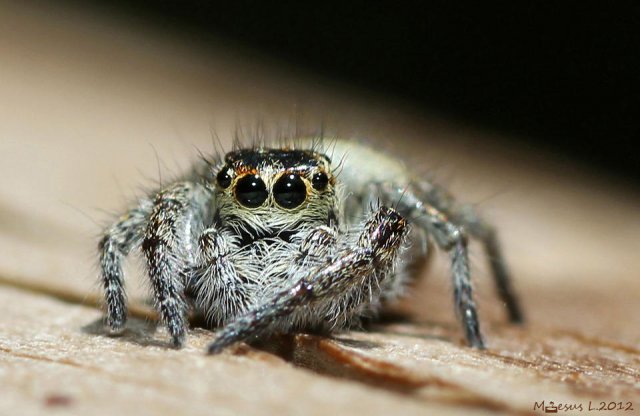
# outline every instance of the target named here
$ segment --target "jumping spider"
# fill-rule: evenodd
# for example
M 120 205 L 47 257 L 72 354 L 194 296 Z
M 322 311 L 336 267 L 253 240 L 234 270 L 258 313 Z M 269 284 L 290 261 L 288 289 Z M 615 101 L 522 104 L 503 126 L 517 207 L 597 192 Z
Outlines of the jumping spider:
M 194 308 L 222 328 L 208 350 L 215 354 L 229 345 L 264 334 L 309 329 L 331 330 L 351 326 L 364 316 L 377 312 L 382 303 L 397 296 L 409 278 L 405 266 L 416 247 L 423 247 L 418 256 L 425 255 L 429 239 L 450 255 L 455 308 L 471 347 L 484 348 L 471 286 L 467 248 L 467 235 L 479 239 L 485 246 L 500 297 L 505 302 L 511 322 L 523 320 L 493 229 L 467 207 L 457 205 L 446 191 L 425 180 L 412 177 L 400 162 L 370 148 L 350 141 L 335 141 L 324 147 L 320 142 L 300 140 L 296 145 L 269 148 L 262 146 L 235 149 L 219 160 L 204 160 L 190 174 L 139 200 L 138 204 L 106 230 L 99 246 L 101 275 L 106 301 L 106 324 L 112 332 L 123 329 L 127 316 L 122 261 L 132 249 L 140 247 L 145 258 L 155 303 L 176 347 L 184 343 L 188 308 Z M 413 252 L 406 250 L 409 241 L 416 242 Z

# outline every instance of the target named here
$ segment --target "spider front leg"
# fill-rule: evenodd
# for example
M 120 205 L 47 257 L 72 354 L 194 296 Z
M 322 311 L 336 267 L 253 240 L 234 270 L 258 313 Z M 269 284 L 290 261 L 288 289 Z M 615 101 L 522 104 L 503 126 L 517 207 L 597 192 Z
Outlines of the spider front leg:
M 271 299 L 240 317 L 223 328 L 208 349 L 209 353 L 218 353 L 227 346 L 259 334 L 268 329 L 280 319 L 289 316 L 301 307 L 317 302 L 339 296 L 357 285 L 362 285 L 371 279 L 382 279 L 392 268 L 397 258 L 398 251 L 405 239 L 408 229 L 405 220 L 393 209 L 382 207 L 371 214 L 358 238 L 345 248 L 333 259 L 318 267 L 312 269 L 301 276 L 293 276 L 292 283 L 289 287 L 275 294 Z M 330 233 L 311 235 L 319 242 L 325 241 L 331 242 L 333 237 Z M 314 242 L 305 241 L 312 247 Z
M 239 312 L 245 310 L 249 300 L 246 286 L 242 284 L 242 280 L 232 259 L 233 252 L 239 249 L 238 239 L 227 232 L 221 230 L 216 226 L 212 226 L 203 232 L 198 241 L 198 251 L 196 264 L 190 285 L 196 295 L 195 300 L 198 308 L 204 312 L 207 320 L 220 324 L 232 316 L 236 316 Z
M 187 323 L 185 315 L 186 305 L 184 289 L 194 262 L 195 245 L 194 236 L 202 226 L 209 200 L 208 192 L 200 185 L 187 182 L 173 184 L 157 194 L 149 219 L 142 244 L 142 250 L 146 258 L 156 307 L 158 308 L 175 346 L 182 345 L 186 331 Z

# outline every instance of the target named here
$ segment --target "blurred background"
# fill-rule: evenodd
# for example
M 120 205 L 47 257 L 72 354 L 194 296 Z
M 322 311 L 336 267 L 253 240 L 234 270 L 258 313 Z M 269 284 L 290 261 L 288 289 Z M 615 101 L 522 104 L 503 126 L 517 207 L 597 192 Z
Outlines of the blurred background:
M 636 149 L 640 126 L 640 5 L 633 1 L 619 1 L 608 4 L 576 2 L 549 3 L 523 2 L 427 1 L 414 6 L 400 5 L 393 2 L 259 2 L 155 1 L 136 0 L 92 3 L 94 7 L 180 36 L 187 41 L 215 49 L 222 42 L 283 63 L 322 82 L 336 82 L 349 87 L 402 100 L 425 112 L 476 128 L 498 132 L 528 146 L 545 149 L 634 181 L 640 180 L 640 153 Z M 75 2 L 79 6 L 87 7 L 87 2 Z

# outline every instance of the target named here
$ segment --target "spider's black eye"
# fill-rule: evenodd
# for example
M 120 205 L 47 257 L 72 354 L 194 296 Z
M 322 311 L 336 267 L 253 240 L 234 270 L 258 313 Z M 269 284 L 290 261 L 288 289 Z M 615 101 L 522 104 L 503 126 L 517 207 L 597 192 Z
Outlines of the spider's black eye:
M 227 168 L 223 168 L 223 169 L 219 171 L 216 177 L 216 180 L 219 186 L 223 189 L 225 189 L 229 187 L 231 183 L 232 179 L 229 173 Z
M 273 194 L 277 204 L 284 208 L 291 209 L 300 205 L 306 200 L 306 187 L 304 182 L 297 174 L 285 174 L 280 177 L 273 187 Z
M 328 176 L 323 172 L 318 172 L 313 175 L 312 180 L 312 185 L 314 189 L 321 191 L 325 189 L 327 187 L 329 180 Z
M 235 187 L 235 196 L 238 202 L 242 205 L 249 208 L 255 208 L 261 206 L 268 197 L 268 193 L 264 182 L 258 175 L 248 175 L 238 180 L 238 181 Z

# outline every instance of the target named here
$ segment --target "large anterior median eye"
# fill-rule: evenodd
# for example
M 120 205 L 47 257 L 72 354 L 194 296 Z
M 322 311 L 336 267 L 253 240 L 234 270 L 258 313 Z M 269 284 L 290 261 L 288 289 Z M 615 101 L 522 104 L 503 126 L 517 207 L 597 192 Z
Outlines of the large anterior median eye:
M 307 192 L 305 184 L 301 177 L 295 174 L 285 174 L 278 179 L 273 188 L 273 192 L 274 198 L 277 204 L 284 208 L 291 209 L 297 207 L 305 201 Z
M 235 195 L 238 202 L 242 205 L 249 208 L 255 208 L 261 206 L 268 197 L 268 193 L 264 182 L 258 175 L 247 175 L 237 181 L 235 188 Z

